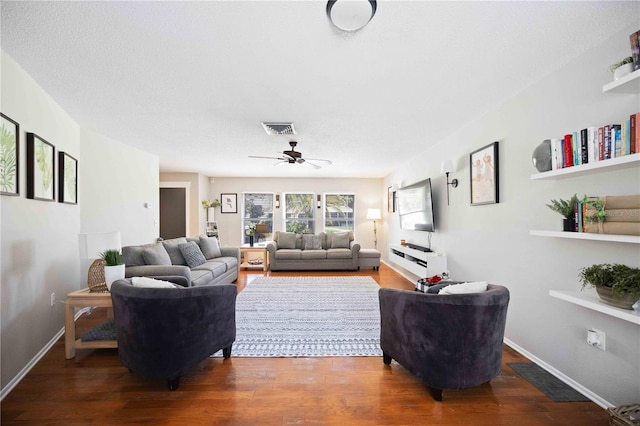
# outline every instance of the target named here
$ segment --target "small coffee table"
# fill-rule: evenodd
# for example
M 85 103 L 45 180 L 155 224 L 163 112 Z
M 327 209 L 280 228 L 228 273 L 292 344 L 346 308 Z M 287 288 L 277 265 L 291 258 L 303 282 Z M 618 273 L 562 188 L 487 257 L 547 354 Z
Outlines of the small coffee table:
M 243 260 L 239 268 L 250 269 L 256 269 L 260 268 L 264 271 L 268 271 L 270 265 L 269 258 L 269 254 L 266 245 L 258 245 L 256 244 L 252 247 L 246 244 L 239 247 L 241 252 Z M 262 253 L 262 263 L 258 263 L 254 264 L 249 263 L 249 253 L 256 253 L 254 252 Z
M 65 355 L 66 359 L 74 358 L 76 349 L 117 348 L 117 340 L 82 341 L 81 339 L 76 340 L 75 335 L 75 308 L 94 307 L 103 307 L 107 308 L 108 317 L 113 320 L 113 313 L 111 295 L 109 292 L 90 292 L 89 288 L 85 288 L 80 290 L 69 293 L 65 302 Z

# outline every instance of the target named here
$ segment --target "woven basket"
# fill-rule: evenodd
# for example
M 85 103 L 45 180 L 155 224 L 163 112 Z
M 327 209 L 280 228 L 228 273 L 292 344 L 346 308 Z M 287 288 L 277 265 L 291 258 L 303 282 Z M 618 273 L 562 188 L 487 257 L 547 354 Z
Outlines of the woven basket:
M 640 425 L 640 404 L 634 404 L 630 405 L 623 405 L 611 408 L 607 408 L 610 416 L 609 425 L 612 426 L 636 426 Z
M 104 292 L 108 291 L 105 278 L 104 268 L 106 264 L 106 261 L 102 259 L 98 259 L 93 262 L 89 268 L 88 275 L 88 285 L 90 292 Z

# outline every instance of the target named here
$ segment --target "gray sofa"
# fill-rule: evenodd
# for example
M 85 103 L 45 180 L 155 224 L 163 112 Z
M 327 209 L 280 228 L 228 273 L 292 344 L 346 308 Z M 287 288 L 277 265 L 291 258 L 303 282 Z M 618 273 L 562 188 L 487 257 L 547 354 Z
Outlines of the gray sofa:
M 240 258 L 240 250 L 236 247 L 219 247 L 217 238 L 203 236 L 192 238 L 178 238 L 165 240 L 157 243 L 133 246 L 126 246 L 122 248 L 122 258 L 125 265 L 125 278 L 140 276 L 157 277 L 170 276 L 184 276 L 188 281 L 190 286 L 199 286 L 231 283 L 237 280 L 239 272 Z
M 295 270 L 358 270 L 358 256 L 360 249 L 360 244 L 355 241 L 352 232 L 308 234 L 298 234 L 276 231 L 272 240 L 265 245 L 269 253 L 270 269 L 274 271 Z

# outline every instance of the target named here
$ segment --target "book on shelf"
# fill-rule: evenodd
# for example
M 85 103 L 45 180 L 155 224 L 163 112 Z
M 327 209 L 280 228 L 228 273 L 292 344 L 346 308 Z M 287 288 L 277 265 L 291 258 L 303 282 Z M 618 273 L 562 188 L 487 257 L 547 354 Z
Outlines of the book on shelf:
M 631 56 L 633 59 L 633 70 L 637 70 L 640 69 L 640 31 L 632 33 L 629 37 L 630 38 Z
M 584 226 L 584 232 L 589 233 L 609 234 L 624 235 L 629 235 L 640 236 L 640 222 L 611 222 L 606 221 L 602 222 L 596 222 L 586 223 Z
M 640 144 L 640 113 L 635 113 L 630 115 L 630 127 L 629 131 L 630 135 L 630 153 L 632 154 L 640 152 L 638 149 L 638 145 Z
M 563 168 L 569 167 L 573 167 L 573 150 L 572 146 L 573 142 L 573 138 L 572 134 L 565 134 L 563 141 Z
M 576 210 L 576 231 L 581 232 L 607 234 L 632 235 L 640 235 L 640 195 L 624 195 L 620 196 L 587 197 L 577 203 Z M 603 210 L 604 214 L 603 220 L 598 220 L 598 212 Z M 597 206 L 596 203 L 601 203 L 601 206 Z

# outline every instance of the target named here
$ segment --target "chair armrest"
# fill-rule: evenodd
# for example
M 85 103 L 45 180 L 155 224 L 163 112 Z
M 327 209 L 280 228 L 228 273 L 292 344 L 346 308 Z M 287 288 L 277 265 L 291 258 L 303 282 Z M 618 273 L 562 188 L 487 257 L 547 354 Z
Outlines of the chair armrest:
M 238 247 L 220 247 L 220 249 L 222 256 L 227 257 L 239 257 L 240 255 L 240 251 Z
M 181 265 L 142 265 L 140 266 L 133 266 L 125 267 L 125 277 L 128 278 L 139 276 L 153 277 L 180 276 L 185 277 L 190 284 L 191 278 L 190 270 L 187 266 Z
M 355 258 L 357 258 L 359 252 L 361 248 L 361 247 L 360 243 L 359 243 L 354 240 L 350 242 L 350 247 L 352 252 L 352 256 Z
M 272 260 L 274 255 L 275 257 L 275 253 L 277 250 L 277 244 L 273 241 L 269 241 L 266 245 L 266 249 L 267 249 L 270 255 L 270 256 Z

